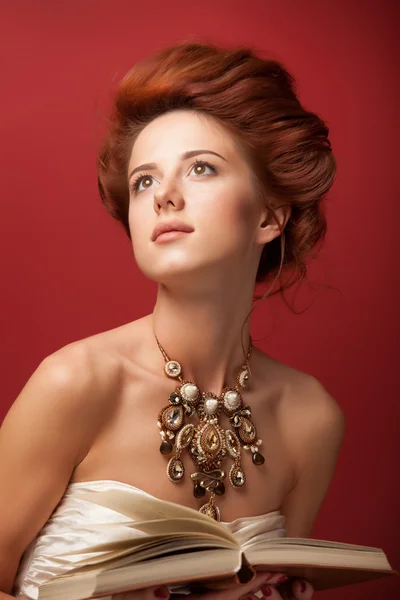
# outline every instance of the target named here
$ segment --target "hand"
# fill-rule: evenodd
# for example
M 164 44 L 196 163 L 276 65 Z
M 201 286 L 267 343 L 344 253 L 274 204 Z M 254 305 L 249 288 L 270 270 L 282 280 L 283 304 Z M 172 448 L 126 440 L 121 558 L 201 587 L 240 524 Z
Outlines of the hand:
M 111 599 L 114 600 L 160 600 L 164 599 L 167 600 L 171 598 L 171 595 L 168 588 L 165 586 L 156 586 L 154 587 L 116 594 L 112 595 Z
M 268 573 L 264 572 L 258 574 L 252 582 L 233 589 L 222 591 L 213 591 L 209 593 L 201 594 L 191 594 L 187 596 L 176 594 L 169 596 L 170 600 L 184 600 L 189 597 L 192 600 L 261 600 L 259 595 L 257 597 L 254 593 L 261 591 L 263 595 L 261 598 L 269 600 L 310 600 L 314 594 L 314 590 L 310 582 L 300 579 L 296 579 L 289 583 L 289 591 L 288 595 L 281 595 L 276 586 L 279 586 L 278 581 L 280 578 L 285 577 L 285 573 Z M 306 586 L 304 592 L 302 592 L 302 581 Z

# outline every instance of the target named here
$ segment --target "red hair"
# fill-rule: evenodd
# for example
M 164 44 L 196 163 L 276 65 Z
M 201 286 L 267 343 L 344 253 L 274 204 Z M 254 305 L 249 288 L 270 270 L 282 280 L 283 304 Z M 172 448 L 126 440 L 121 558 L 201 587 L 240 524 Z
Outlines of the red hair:
M 109 126 L 98 157 L 98 185 L 101 198 L 108 212 L 121 223 L 130 239 L 128 216 L 129 198 L 127 171 L 133 144 L 144 127 L 155 117 L 174 109 L 186 109 L 203 112 L 217 119 L 230 131 L 249 157 L 258 189 L 274 214 L 273 208 L 277 204 L 291 206 L 291 214 L 281 235 L 264 245 L 255 282 L 265 282 L 275 275 L 274 283 L 283 271 L 291 273 L 291 282 L 282 283 L 277 292 L 281 292 L 306 275 L 306 259 L 326 234 L 326 222 L 322 202 L 334 179 L 336 164 L 328 137 L 329 129 L 320 117 L 304 108 L 295 94 L 295 81 L 291 74 L 277 60 L 260 58 L 250 47 L 223 48 L 208 43 L 182 42 L 164 49 L 158 53 L 136 64 L 122 79 L 115 93 Z

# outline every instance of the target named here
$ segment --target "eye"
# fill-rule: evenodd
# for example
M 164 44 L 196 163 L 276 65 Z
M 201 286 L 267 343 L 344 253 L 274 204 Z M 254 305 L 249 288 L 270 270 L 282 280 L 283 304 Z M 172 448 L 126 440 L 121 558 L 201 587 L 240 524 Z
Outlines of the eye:
M 205 166 L 211 169 L 213 171 L 211 172 L 216 172 L 216 168 L 212 165 L 206 161 L 198 160 L 196 160 L 192 166 L 192 169 L 194 166 L 196 174 L 204 174 L 197 171 L 197 167 L 203 167 Z
M 130 187 L 132 191 L 132 192 L 137 193 L 139 187 L 142 180 L 149 180 L 152 178 L 151 175 L 145 173 L 145 174 L 139 176 L 135 178 Z
M 215 173 L 217 169 L 213 165 L 206 161 L 196 160 L 191 167 L 192 170 L 194 166 L 195 174 L 200 175 L 204 175 L 204 171 L 199 173 L 199 169 L 206 167 L 210 169 Z M 142 182 L 146 182 L 151 180 L 153 176 L 146 174 L 139 175 L 131 184 L 130 189 L 135 193 L 140 191 L 139 188 Z M 150 186 L 146 184 L 144 189 L 148 189 Z

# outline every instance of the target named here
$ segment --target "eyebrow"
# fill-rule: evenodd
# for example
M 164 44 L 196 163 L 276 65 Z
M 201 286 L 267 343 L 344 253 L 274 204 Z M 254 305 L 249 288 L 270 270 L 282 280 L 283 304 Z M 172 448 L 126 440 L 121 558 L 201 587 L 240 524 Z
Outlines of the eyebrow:
M 202 149 L 187 151 L 179 155 L 180 160 L 185 160 L 199 154 L 212 154 L 217 156 L 221 158 L 227 162 L 225 158 L 216 152 L 210 150 Z M 129 182 L 132 176 L 132 175 L 138 171 L 144 170 L 148 170 L 157 168 L 157 163 L 146 163 L 139 166 L 132 170 L 128 177 Z

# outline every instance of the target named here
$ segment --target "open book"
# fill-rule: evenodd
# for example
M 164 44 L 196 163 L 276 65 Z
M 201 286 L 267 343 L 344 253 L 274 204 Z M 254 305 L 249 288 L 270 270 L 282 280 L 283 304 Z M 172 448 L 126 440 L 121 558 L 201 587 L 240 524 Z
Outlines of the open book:
M 309 580 L 317 591 L 374 579 L 399 573 L 392 569 L 384 552 L 378 548 L 329 541 L 297 538 L 256 536 L 243 544 L 224 525 L 193 509 L 153 497 L 143 497 L 134 504 L 115 490 L 105 495 L 87 492 L 83 498 L 117 511 L 128 518 L 122 524 L 125 529 L 133 528 L 142 534 L 135 537 L 116 537 L 114 542 L 99 542 L 95 547 L 91 546 L 84 558 L 80 557 L 67 572 L 53 577 L 39 587 L 38 600 L 83 600 L 156 585 L 168 585 L 176 590 L 207 591 L 214 589 L 228 589 L 251 581 L 259 571 L 282 572 L 293 578 L 300 577 Z M 121 523 L 109 522 L 92 526 L 101 531 L 115 527 L 121 528 Z M 59 556 L 60 561 L 68 555 L 69 560 L 72 552 Z

